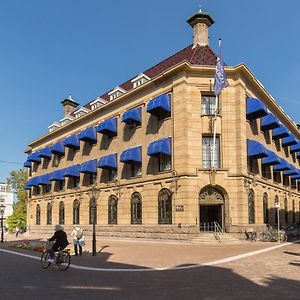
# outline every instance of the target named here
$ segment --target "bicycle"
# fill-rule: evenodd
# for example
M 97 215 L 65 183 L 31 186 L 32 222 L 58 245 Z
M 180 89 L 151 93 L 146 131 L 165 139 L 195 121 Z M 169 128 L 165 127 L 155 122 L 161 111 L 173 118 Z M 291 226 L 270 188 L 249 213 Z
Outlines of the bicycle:
M 71 261 L 71 257 L 68 251 L 66 250 L 59 250 L 59 251 L 54 254 L 56 254 L 55 257 L 56 257 L 54 262 L 58 267 L 61 271 L 65 271 L 69 268 Z M 42 253 L 41 260 L 41 265 L 43 269 L 47 269 L 52 263 L 49 261 L 50 255 L 49 251 L 50 251 L 51 248 L 50 245 L 46 245 L 46 250 Z
M 287 240 L 287 235 L 285 231 L 281 230 L 276 230 L 270 227 L 265 231 L 260 234 L 259 239 L 260 241 L 267 242 L 278 241 L 282 242 L 286 242 Z

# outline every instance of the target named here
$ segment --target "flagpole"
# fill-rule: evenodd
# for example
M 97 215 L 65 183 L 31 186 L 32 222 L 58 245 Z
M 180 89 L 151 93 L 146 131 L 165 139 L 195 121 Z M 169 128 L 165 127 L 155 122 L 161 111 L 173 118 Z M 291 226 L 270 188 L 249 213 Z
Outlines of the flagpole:
M 215 111 L 213 119 L 213 139 L 212 156 L 212 162 L 211 167 L 212 169 L 216 168 L 215 163 L 215 158 L 216 140 L 217 122 L 218 104 L 218 95 L 216 95 L 215 100 Z

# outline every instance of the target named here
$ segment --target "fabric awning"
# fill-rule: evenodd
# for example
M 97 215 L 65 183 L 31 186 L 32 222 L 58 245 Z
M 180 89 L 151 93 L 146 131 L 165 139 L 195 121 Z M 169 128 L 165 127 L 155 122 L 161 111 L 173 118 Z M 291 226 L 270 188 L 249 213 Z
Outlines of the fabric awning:
M 40 153 L 37 152 L 35 152 L 33 153 L 29 155 L 28 154 L 27 161 L 32 162 L 40 163 L 41 162 L 41 158 L 37 155 Z
M 64 181 L 65 179 L 64 177 L 65 169 L 60 169 L 62 170 L 57 170 L 51 173 L 50 172 L 50 176 L 49 180 L 52 181 Z
M 124 163 L 132 163 L 136 162 L 140 163 L 142 160 L 142 155 L 141 155 L 142 150 L 141 146 L 136 147 L 130 148 L 122 152 L 120 157 L 120 161 Z
M 50 147 L 51 152 L 54 154 L 63 155 L 65 152 L 64 146 L 62 141 L 60 141 L 56 143 Z
M 283 172 L 283 176 L 284 175 L 290 176 L 298 174 L 298 170 L 294 167 L 295 166 L 289 165 L 290 166 L 290 170 L 287 170 Z
M 272 138 L 274 139 L 278 139 L 286 137 L 289 137 L 289 131 L 281 124 L 278 128 L 274 129 L 273 128 L 272 134 Z
M 279 165 L 275 165 L 273 168 L 274 171 L 283 171 L 290 170 L 291 168 L 290 166 L 285 160 L 280 158 L 281 162 Z
M 137 124 L 141 124 L 141 107 L 137 107 L 137 108 L 132 109 L 126 112 L 122 115 L 122 122 L 127 123 L 125 124 L 130 124 L 134 123 Z
M 286 146 L 296 145 L 297 143 L 297 141 L 294 136 L 290 134 L 290 136 L 288 137 L 283 138 L 282 141 L 282 147 L 288 147 Z
M 49 174 L 45 174 L 40 176 L 39 176 L 37 180 L 38 185 L 46 185 L 51 184 L 50 179 L 50 178 Z
M 300 150 L 300 142 L 296 142 L 298 143 L 294 145 L 291 145 L 290 149 L 290 153 L 292 153 L 299 152 Z
M 110 118 L 112 119 L 108 119 L 102 122 L 98 125 L 97 130 L 98 132 L 103 134 L 105 135 L 112 136 L 117 134 L 117 118 Z
M 25 168 L 31 168 L 31 162 L 27 160 L 26 160 L 23 165 Z
M 79 149 L 80 147 L 80 143 L 79 138 L 77 134 L 71 136 L 66 138 L 63 142 L 64 147 L 66 147 L 74 149 Z
M 269 113 L 268 114 L 268 115 L 261 118 L 261 126 L 260 126 L 262 131 L 265 131 L 273 129 L 280 127 L 280 123 L 279 121 L 273 114 Z
M 246 111 L 247 119 L 251 120 L 263 117 L 267 115 L 268 114 L 266 106 L 259 100 L 255 98 L 250 98 L 248 97 L 246 101 Z
M 91 127 L 82 131 L 79 135 L 79 140 L 90 143 L 96 143 L 97 141 L 97 134 L 96 129 L 95 127 Z
M 93 173 L 97 173 L 97 160 L 95 159 L 91 160 L 90 160 L 81 164 L 80 167 L 80 173 L 89 173 L 89 174 Z
M 263 158 L 268 156 L 268 150 L 260 143 L 256 141 L 252 140 L 247 140 L 247 144 L 248 154 L 249 157 L 258 158 Z
M 99 159 L 97 167 L 100 168 L 108 168 L 117 169 L 117 153 L 113 153 L 115 154 L 112 154 L 102 157 Z
M 168 94 L 164 94 L 155 98 L 150 101 L 149 102 L 147 106 L 147 110 L 145 110 L 151 114 L 157 115 L 158 114 L 162 111 L 165 112 L 171 112 L 170 97 L 170 95 Z
M 169 136 L 168 138 L 160 139 L 153 142 L 149 144 L 147 152 L 147 155 L 150 156 L 156 155 L 160 153 L 166 154 L 167 155 L 171 155 L 171 139 Z
M 64 177 L 80 177 L 80 166 L 81 165 L 77 164 L 66 168 L 64 173 Z
M 23 187 L 23 189 L 27 190 L 31 190 L 31 186 L 30 186 L 26 183 Z
M 296 174 L 298 175 L 293 175 L 291 178 L 291 179 L 296 180 L 300 180 L 300 174 Z
M 49 158 L 47 159 L 51 158 L 52 153 L 51 152 L 50 147 L 46 147 L 42 149 L 41 149 L 38 154 L 38 156 L 44 158 Z
M 37 177 L 33 177 L 28 180 L 26 184 L 29 186 L 38 186 L 38 177 L 40 176 L 35 176 Z
M 262 159 L 262 164 L 267 165 L 277 165 L 281 163 L 281 161 L 279 157 L 273 152 L 269 150 L 267 150 L 267 152 L 268 156 Z

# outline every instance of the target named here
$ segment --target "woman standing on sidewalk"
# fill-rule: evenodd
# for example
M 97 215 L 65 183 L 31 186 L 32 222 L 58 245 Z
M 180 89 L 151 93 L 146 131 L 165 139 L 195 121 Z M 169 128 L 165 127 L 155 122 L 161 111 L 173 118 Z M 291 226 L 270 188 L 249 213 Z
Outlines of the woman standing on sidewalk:
M 79 249 L 79 255 L 82 256 L 82 248 L 84 239 L 83 236 L 83 231 L 80 227 L 76 226 L 74 226 L 74 228 L 71 234 L 71 235 L 73 238 L 73 242 L 75 254 L 75 256 L 78 256 L 78 247 Z

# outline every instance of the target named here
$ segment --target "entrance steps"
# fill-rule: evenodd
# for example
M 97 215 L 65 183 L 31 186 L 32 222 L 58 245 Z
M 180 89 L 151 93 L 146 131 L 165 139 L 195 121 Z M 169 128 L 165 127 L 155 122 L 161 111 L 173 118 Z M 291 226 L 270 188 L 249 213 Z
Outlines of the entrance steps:
M 232 235 L 228 233 L 224 233 L 221 235 L 220 236 L 220 241 L 218 241 L 215 237 L 215 236 L 214 232 L 201 232 L 196 236 L 191 239 L 191 243 L 194 244 L 236 244 L 243 243 L 244 241 L 235 237 Z

